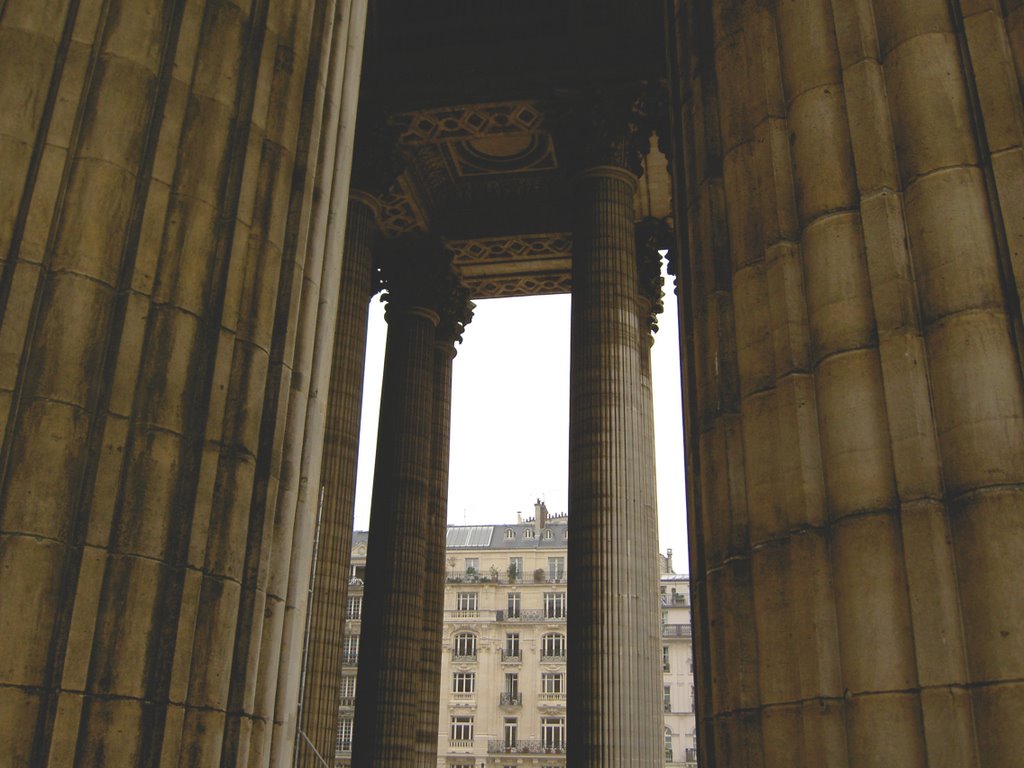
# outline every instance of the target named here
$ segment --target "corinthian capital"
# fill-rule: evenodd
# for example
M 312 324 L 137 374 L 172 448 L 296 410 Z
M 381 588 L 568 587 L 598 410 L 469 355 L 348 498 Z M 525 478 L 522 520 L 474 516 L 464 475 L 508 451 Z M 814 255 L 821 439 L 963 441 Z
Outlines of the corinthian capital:
M 388 304 L 388 313 L 419 310 L 429 312 L 439 324 L 443 321 L 459 327 L 452 340 L 461 335 L 461 328 L 470 320 L 471 312 L 467 307 L 469 295 L 452 263 L 451 254 L 439 238 L 431 236 L 390 241 L 380 253 L 378 268 L 379 281 L 383 292 L 382 300 Z
M 662 257 L 660 251 L 669 249 L 671 241 L 671 231 L 665 222 L 649 217 L 636 224 L 635 231 L 639 299 L 648 306 L 648 327 L 651 332 L 658 332 L 658 315 L 664 310 L 663 297 L 663 280 L 661 272 Z
M 652 130 L 651 109 L 654 93 L 650 84 L 642 83 L 626 87 L 569 95 L 557 106 L 555 118 L 558 155 L 570 173 L 575 175 L 596 167 L 608 166 L 625 169 L 637 177 L 641 175 L 643 158 L 648 148 Z

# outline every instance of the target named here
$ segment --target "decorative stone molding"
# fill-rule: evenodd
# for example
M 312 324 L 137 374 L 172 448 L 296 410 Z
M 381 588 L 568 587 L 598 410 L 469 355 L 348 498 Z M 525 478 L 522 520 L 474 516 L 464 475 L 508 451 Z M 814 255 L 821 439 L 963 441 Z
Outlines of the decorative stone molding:
M 536 101 L 522 101 L 459 106 L 413 112 L 394 116 L 391 121 L 400 130 L 399 143 L 408 146 L 523 132 L 538 133 L 546 127 L 545 115 Z
M 467 278 L 465 282 L 472 296 L 477 299 L 558 294 L 570 293 L 571 289 L 571 278 L 568 272 L 549 275 L 533 275 L 491 276 L 475 278 Z
M 426 216 L 407 187 L 404 177 L 400 177 L 380 198 L 378 212 L 378 225 L 382 233 L 388 238 L 395 238 L 416 233 L 422 233 L 426 231 Z
M 502 237 L 466 240 L 450 240 L 446 243 L 453 255 L 453 261 L 457 264 L 530 258 L 534 257 L 571 256 L 572 238 L 571 233 L 551 233 L 516 235 Z

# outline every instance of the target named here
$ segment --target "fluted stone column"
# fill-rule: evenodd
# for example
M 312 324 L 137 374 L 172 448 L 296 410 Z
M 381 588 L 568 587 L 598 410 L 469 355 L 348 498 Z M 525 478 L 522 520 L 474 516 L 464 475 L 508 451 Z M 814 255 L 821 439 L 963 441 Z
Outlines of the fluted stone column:
M 247 737 L 231 724 L 236 640 L 251 630 L 250 600 L 259 577 L 246 542 L 250 531 L 270 529 L 276 510 L 258 500 L 282 471 L 281 443 L 263 439 L 265 431 L 282 434 L 290 391 L 277 389 L 279 371 L 308 382 L 312 367 L 289 347 L 306 302 L 290 268 L 300 264 L 315 296 L 339 266 L 311 224 L 315 187 L 344 182 L 344 165 L 320 165 L 320 137 L 351 154 L 341 122 L 342 100 L 332 101 L 323 85 L 333 71 L 339 96 L 357 85 L 344 77 L 350 38 L 335 47 L 335 8 L 360 4 L 311 1 L 231 5 L 150 0 L 49 4 L 14 1 L 0 12 L 0 422 L 3 431 L 0 464 L 0 743 L 11 765 L 217 765 Z M 256 691 L 255 670 L 244 667 L 239 679 Z M 359 46 L 362 33 L 357 20 L 350 27 Z
M 320 768 L 323 759 L 331 764 L 335 748 L 342 665 L 341 660 L 353 521 L 369 301 L 372 293 L 373 248 L 376 240 L 375 201 L 364 193 L 353 191 L 349 203 L 341 281 L 321 475 L 322 505 L 311 602 L 303 689 L 300 704 L 300 733 L 296 746 L 299 767 Z
M 446 554 L 452 383 L 452 363 L 465 326 L 471 319 L 473 306 L 465 289 L 457 287 L 442 310 L 436 335 L 434 355 L 434 398 L 432 414 L 432 463 L 430 496 L 425 536 L 426 556 L 423 584 L 423 622 L 418 720 L 416 739 L 416 768 L 435 768 L 437 763 L 438 732 L 440 712 L 441 660 L 444 613 L 444 589 L 446 574 Z
M 388 339 L 385 360 L 369 535 L 364 603 L 373 607 L 362 616 L 352 765 L 404 768 L 414 764 L 419 701 L 423 626 L 423 583 L 427 548 L 425 538 L 431 498 L 435 339 L 440 310 L 451 290 L 453 276 L 448 255 L 437 239 L 427 239 L 395 243 L 383 259 L 382 270 L 387 302 Z
M 647 564 L 650 583 L 657 584 L 660 578 L 658 559 L 659 550 L 654 408 L 651 352 L 658 327 L 658 316 L 663 310 L 663 280 L 661 272 L 662 259 L 659 250 L 667 246 L 670 236 L 665 223 L 647 218 L 635 227 L 638 288 L 636 304 L 640 338 L 640 390 L 637 401 L 641 411 L 641 447 L 643 451 L 640 469 L 644 483 L 641 504 L 642 513 L 632 520 L 633 532 L 637 542 L 637 567 Z M 660 592 L 656 589 L 640 592 L 638 621 L 648 638 L 632 652 L 641 672 L 650 676 L 650 687 L 660 692 L 663 688 L 663 681 Z M 642 703 L 650 709 L 643 717 L 660 722 L 664 719 L 663 698 L 646 697 Z
M 857 2 L 801 0 L 784 4 L 736 3 L 726 15 L 705 4 L 676 4 L 676 38 L 692 55 L 679 59 L 674 79 L 682 100 L 677 120 L 688 174 L 676 191 L 688 219 L 688 326 L 693 334 L 697 409 L 688 427 L 700 453 L 703 568 L 708 587 L 710 676 L 703 677 L 716 765 L 999 766 L 1014 763 L 1024 746 L 1019 720 L 1024 704 L 1024 598 L 1017 571 L 1023 556 L 1024 413 L 1020 345 L 1019 233 L 1024 207 L 1018 185 L 1024 123 L 1009 41 L 1015 21 L 1001 9 L 935 0 Z
M 657 526 L 646 459 L 650 423 L 643 406 L 642 356 L 649 353 L 637 306 L 639 291 L 633 220 L 633 200 L 639 168 L 639 153 L 629 135 L 636 135 L 632 98 L 603 100 L 574 125 L 577 135 L 565 137 L 582 149 L 574 164 L 578 171 L 574 196 L 570 394 L 569 490 L 570 539 L 569 553 L 568 760 L 569 766 L 657 766 L 663 762 L 663 726 L 658 704 L 662 690 L 647 665 L 656 662 L 657 629 L 653 638 L 650 594 L 656 582 L 653 572 L 657 549 L 649 532 Z

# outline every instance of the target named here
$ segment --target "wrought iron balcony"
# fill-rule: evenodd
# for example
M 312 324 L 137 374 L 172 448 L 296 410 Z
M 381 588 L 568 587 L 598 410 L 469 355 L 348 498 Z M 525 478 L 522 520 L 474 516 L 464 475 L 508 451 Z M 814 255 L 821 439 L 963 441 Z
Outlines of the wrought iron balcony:
M 542 650 L 541 656 L 541 660 L 547 662 L 564 662 L 566 657 L 566 653 L 564 650 L 558 651 Z
M 463 650 L 453 649 L 451 655 L 452 660 L 456 662 L 473 662 L 477 661 L 477 654 L 475 650 L 471 652 Z
M 488 741 L 488 754 L 565 754 L 566 749 L 564 744 L 557 746 L 546 745 L 540 740 L 517 740 L 513 742 L 507 742 L 501 739 L 493 739 Z
M 532 622 L 545 621 L 544 612 L 542 609 L 521 609 L 514 614 L 498 612 L 496 619 L 500 621 L 527 622 Z
M 521 650 L 509 651 L 506 649 L 501 650 L 501 661 L 504 663 L 522 663 L 522 655 Z
M 517 707 L 522 705 L 522 694 L 518 692 L 515 693 L 505 692 L 500 693 L 500 706 L 515 706 Z

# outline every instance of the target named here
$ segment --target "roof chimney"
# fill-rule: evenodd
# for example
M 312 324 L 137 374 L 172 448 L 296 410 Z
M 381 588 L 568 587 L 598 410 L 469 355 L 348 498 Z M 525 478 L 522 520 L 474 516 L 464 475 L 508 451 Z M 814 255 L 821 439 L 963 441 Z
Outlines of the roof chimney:
M 543 529 L 545 527 L 548 511 L 545 503 L 538 498 L 535 503 L 535 527 L 538 531 Z
M 516 514 L 517 520 L 517 524 L 520 525 L 522 524 L 522 516 L 520 511 L 517 511 Z
M 674 574 L 672 559 L 673 554 L 673 550 L 669 548 L 666 553 L 665 561 L 666 571 L 669 574 Z

